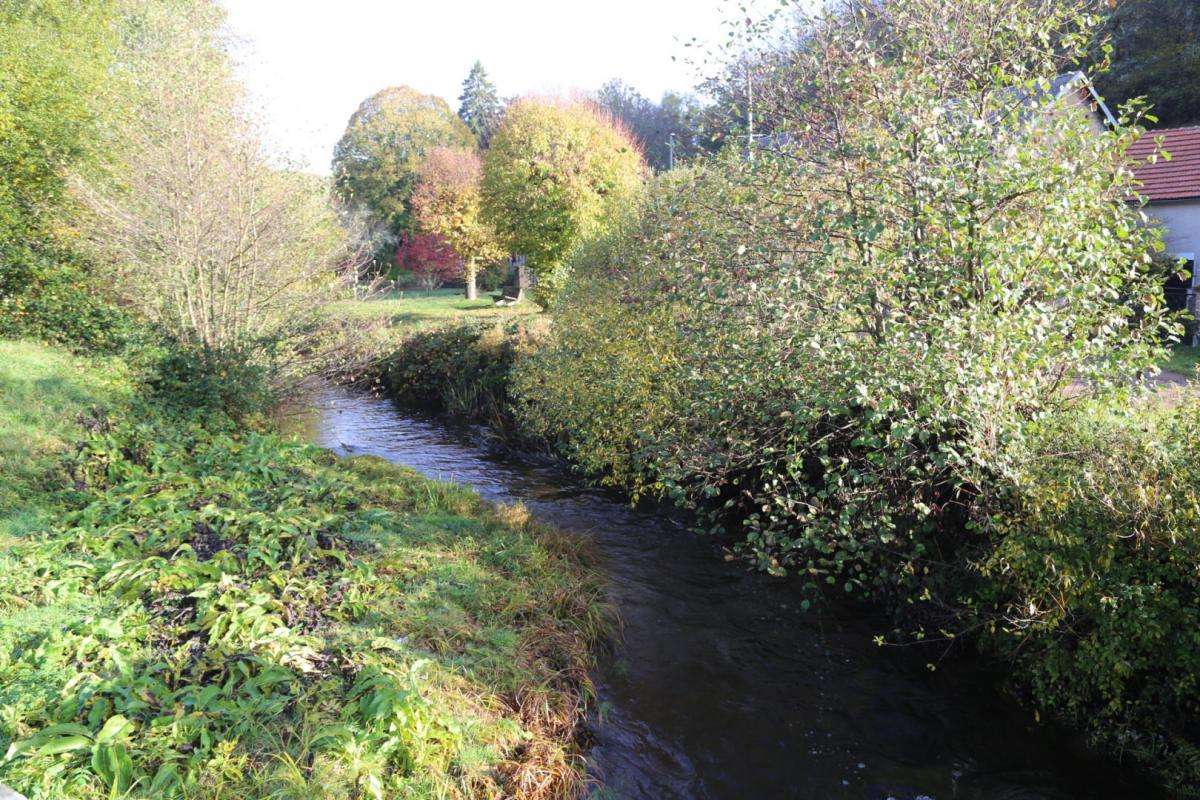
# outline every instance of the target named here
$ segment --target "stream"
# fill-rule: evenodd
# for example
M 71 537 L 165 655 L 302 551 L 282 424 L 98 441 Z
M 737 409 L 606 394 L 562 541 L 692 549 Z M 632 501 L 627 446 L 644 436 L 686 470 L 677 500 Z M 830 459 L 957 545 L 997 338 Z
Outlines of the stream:
M 1159 796 L 1133 776 L 1087 754 L 1074 738 L 1041 724 L 995 689 L 995 680 L 969 663 L 956 662 L 932 673 L 925 665 L 931 653 L 875 646 L 873 637 L 885 624 L 862 611 L 825 603 L 803 612 L 795 586 L 723 561 L 710 542 L 687 531 L 669 512 L 636 508 L 549 465 L 528 464 L 490 452 L 480 431 L 409 416 L 388 401 L 342 389 L 326 389 L 317 398 L 311 438 L 341 454 L 371 454 L 413 468 L 430 477 L 470 485 L 490 501 L 523 502 L 538 519 L 594 541 L 609 579 L 611 597 L 623 622 L 625 634 L 596 677 L 601 708 L 590 726 L 589 770 L 601 787 L 596 797 L 665 800 L 676 798 L 840 798 L 909 800 L 1075 798 L 1143 798 Z

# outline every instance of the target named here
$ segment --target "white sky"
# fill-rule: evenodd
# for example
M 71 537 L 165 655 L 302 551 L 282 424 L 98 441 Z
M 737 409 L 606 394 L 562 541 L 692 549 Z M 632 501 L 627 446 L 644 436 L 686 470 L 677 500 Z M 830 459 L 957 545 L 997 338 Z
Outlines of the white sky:
M 231 30 L 244 46 L 239 54 L 243 77 L 264 110 L 271 139 L 315 172 L 328 173 L 333 148 L 351 114 L 364 98 L 387 86 L 403 84 L 443 97 L 456 110 L 461 84 L 475 59 L 481 60 L 502 96 L 575 89 L 592 90 L 611 78 L 621 78 L 655 100 L 667 89 L 688 90 L 695 86 L 697 50 L 683 45 L 694 38 L 711 45 L 722 40 L 729 6 L 715 0 L 352 0 L 221 0 L 228 10 Z

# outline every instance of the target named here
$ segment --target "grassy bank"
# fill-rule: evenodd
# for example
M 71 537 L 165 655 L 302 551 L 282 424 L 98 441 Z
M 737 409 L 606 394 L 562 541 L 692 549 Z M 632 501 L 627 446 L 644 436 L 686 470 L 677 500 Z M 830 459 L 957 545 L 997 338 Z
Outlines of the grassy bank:
M 133 397 L 133 385 L 117 364 L 78 360 L 37 345 L 4 342 L 0 351 L 5 479 L 0 628 L 0 780 L 33 798 L 170 797 L 206 798 L 569 797 L 583 785 L 576 730 L 589 694 L 590 653 L 606 629 L 602 592 L 577 543 L 534 525 L 520 508 L 489 508 L 472 493 L 372 459 L 337 460 L 324 451 L 264 433 L 168 420 Z
M 123 364 L 118 361 L 87 361 L 75 358 L 65 352 L 30 343 L 0 340 L 0 477 L 0 544 L 8 544 L 9 538 L 44 522 L 53 481 L 46 483 L 46 477 L 69 442 L 79 435 L 79 417 L 95 405 L 123 406 L 129 402 L 131 386 Z

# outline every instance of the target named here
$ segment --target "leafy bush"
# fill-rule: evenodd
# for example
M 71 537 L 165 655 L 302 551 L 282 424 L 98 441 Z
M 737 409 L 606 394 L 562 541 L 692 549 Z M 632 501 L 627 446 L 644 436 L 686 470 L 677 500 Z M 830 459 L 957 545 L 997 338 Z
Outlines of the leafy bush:
M 666 492 L 708 513 L 712 530 L 735 536 L 752 562 L 776 574 L 792 567 L 812 581 L 871 596 L 920 600 L 935 618 L 945 610 L 926 577 L 935 563 L 955 563 L 964 521 L 991 481 L 1011 468 L 1008 444 L 1076 383 L 1097 394 L 1115 390 L 1159 359 L 1166 323 L 1152 254 L 1162 249 L 1157 234 L 1127 201 L 1133 183 L 1124 152 L 1139 133 L 1133 127 L 1099 133 L 1084 110 L 1048 91 L 1036 76 L 1057 74 L 1086 41 L 1093 19 L 1059 3 L 1015 4 L 999 14 L 996 37 L 980 39 L 974 16 L 948 0 L 922 0 L 855 15 L 831 13 L 812 22 L 807 45 L 790 54 L 762 88 L 776 127 L 798 145 L 764 146 L 752 161 L 736 154 L 667 178 L 620 235 L 629 241 L 580 251 L 558 311 L 553 347 L 528 362 L 529 372 L 515 381 L 524 419 L 569 442 L 571 456 L 640 490 Z
M 161 346 L 148 348 L 140 352 L 137 359 L 143 366 L 141 378 L 154 400 L 166 408 L 186 414 L 223 417 L 232 420 L 244 420 L 259 414 L 270 407 L 273 399 L 268 380 L 269 371 L 261 362 L 261 347 L 231 347 L 218 349 L 199 344 L 170 342 Z
M 1063 714 L 1120 748 L 1136 749 L 1194 792 L 1200 781 L 1194 733 L 1200 646 L 1197 630 L 1197 414 L 1192 404 L 1164 422 L 1097 421 L 1063 412 L 1074 403 L 1123 408 L 1134 378 L 1162 361 L 1164 341 L 1179 330 L 1162 302 L 1159 233 L 1129 200 L 1135 189 L 1126 152 L 1140 134 L 1132 107 L 1115 130 L 1100 130 L 1070 90 L 1057 95 L 1046 79 L 1069 70 L 1095 28 L 1082 3 L 1036 2 L 1001 6 L 982 0 L 913 0 L 856 4 L 809 21 L 794 51 L 772 54 L 770 76 L 756 87 L 775 134 L 748 158 L 738 152 L 665 177 L 611 236 L 576 249 L 548 345 L 518 364 L 511 384 L 520 420 L 588 469 L 634 491 L 667 495 L 699 512 L 710 531 L 730 537 L 750 563 L 773 574 L 795 573 L 804 584 L 882 601 L 897 613 L 896 637 L 961 641 L 980 636 L 988 651 L 1010 663 L 1013 682 L 1047 712 Z
M 490 423 L 497 433 L 518 436 L 512 422 L 509 384 L 516 363 L 527 354 L 536 350 L 545 336 L 545 324 L 535 320 L 523 320 L 504 324 L 465 323 L 414 331 L 406 335 L 395 350 L 384 358 L 380 381 L 389 395 L 407 406 L 447 413 L 456 417 Z
M 682 171 L 656 181 L 643 208 L 613 220 L 611 231 L 580 246 L 572 259 L 572 277 L 554 315 L 555 324 L 537 348 L 513 370 L 510 390 L 519 426 L 527 436 L 553 443 L 565 457 L 602 481 L 638 495 L 666 490 L 652 444 L 655 431 L 665 431 L 680 411 L 678 360 L 683 345 L 671 309 L 650 299 L 658 288 L 650 273 L 626 274 L 625 269 L 662 255 L 661 236 L 688 224 L 677 189 L 687 182 Z
M 92 265 L 78 255 L 47 240 L 0 251 L 0 338 L 35 338 L 69 347 L 78 352 L 116 353 L 123 349 L 136 334 L 137 318 L 115 302 L 114 292 Z
M 986 552 L 977 559 L 980 580 L 970 604 L 981 611 L 985 647 L 1013 664 L 1014 683 L 1042 709 L 1068 717 L 1119 750 L 1135 751 L 1181 785 L 1200 786 L 1200 743 L 1190 731 L 1200 712 L 1200 518 L 1200 411 L 1194 399 L 1167 411 L 1114 412 L 1090 408 L 1049 418 L 1032 431 L 1019 456 L 1020 470 L 999 508 L 985 520 Z

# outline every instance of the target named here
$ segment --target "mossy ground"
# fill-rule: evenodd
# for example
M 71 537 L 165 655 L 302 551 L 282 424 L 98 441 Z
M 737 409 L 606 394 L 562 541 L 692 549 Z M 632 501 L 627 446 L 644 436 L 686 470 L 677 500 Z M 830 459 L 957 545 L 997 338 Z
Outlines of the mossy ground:
M 337 460 L 327 452 L 267 433 L 162 419 L 138 399 L 118 362 L 83 361 L 37 344 L 0 344 L 4 540 L 0 545 L 0 705 L 0 780 L 37 800 L 125 797 L 247 798 L 558 797 L 580 794 L 584 785 L 577 736 L 589 693 L 588 669 L 608 626 L 602 587 L 579 542 L 535 525 L 520 508 L 492 508 L 468 490 L 431 481 L 376 459 Z

